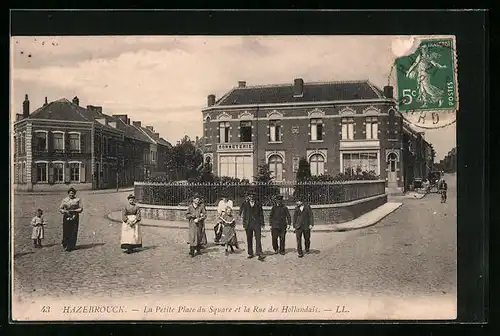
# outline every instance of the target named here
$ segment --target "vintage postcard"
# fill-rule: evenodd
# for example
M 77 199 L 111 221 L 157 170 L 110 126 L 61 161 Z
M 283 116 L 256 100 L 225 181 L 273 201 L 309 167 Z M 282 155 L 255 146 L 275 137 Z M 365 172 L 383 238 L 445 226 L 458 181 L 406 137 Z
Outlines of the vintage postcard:
M 228 320 L 454 320 L 457 315 L 457 267 L 456 118 L 460 99 L 455 36 L 336 36 L 31 36 L 11 37 L 11 187 L 12 191 L 11 236 L 11 308 L 13 321 L 66 321 L 143 320 L 149 321 Z

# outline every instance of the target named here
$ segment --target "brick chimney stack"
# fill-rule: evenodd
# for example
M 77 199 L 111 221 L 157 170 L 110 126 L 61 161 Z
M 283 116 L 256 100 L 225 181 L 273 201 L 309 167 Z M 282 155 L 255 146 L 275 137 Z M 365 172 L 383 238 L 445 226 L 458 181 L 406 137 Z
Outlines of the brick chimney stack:
M 295 79 L 294 80 L 294 87 L 293 94 L 294 92 L 294 97 L 302 97 L 303 95 L 304 86 L 304 82 L 302 78 L 297 78 Z
M 72 104 L 79 105 L 79 98 L 76 96 L 75 96 L 72 101 L 74 103 Z
M 208 107 L 215 105 L 215 96 L 214 94 L 210 94 L 207 99 L 207 103 Z
M 383 91 L 384 91 L 384 95 L 385 97 L 390 99 L 394 98 L 393 91 L 393 86 L 384 86 Z
M 30 102 L 28 96 L 28 94 L 26 94 L 25 97 L 25 99 L 23 103 L 23 118 L 25 118 L 29 117 L 30 112 Z
M 46 96 L 45 99 L 45 101 L 43 106 L 44 106 L 48 105 L 48 101 Z
M 241 88 L 245 88 L 246 86 L 246 81 L 238 81 L 238 87 Z
M 133 121 L 133 126 L 137 127 L 141 127 L 141 121 Z

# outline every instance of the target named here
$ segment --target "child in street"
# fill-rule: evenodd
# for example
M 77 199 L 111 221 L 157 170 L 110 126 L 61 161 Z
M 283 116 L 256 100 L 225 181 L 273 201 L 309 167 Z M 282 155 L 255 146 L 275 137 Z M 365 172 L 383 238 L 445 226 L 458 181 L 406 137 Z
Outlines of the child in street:
M 221 223 L 223 227 L 221 241 L 223 245 L 225 245 L 225 251 L 226 257 L 229 253 L 229 247 L 231 250 L 231 252 L 235 252 L 233 246 L 239 249 L 235 230 L 236 220 L 233 216 L 231 207 L 227 207 L 223 214 L 219 218 L 219 223 Z
M 37 209 L 37 215 L 31 220 L 32 230 L 32 237 L 35 249 L 36 248 L 42 248 L 42 244 L 41 242 L 44 237 L 44 226 L 46 225 L 46 221 L 43 217 L 43 210 L 39 209 Z

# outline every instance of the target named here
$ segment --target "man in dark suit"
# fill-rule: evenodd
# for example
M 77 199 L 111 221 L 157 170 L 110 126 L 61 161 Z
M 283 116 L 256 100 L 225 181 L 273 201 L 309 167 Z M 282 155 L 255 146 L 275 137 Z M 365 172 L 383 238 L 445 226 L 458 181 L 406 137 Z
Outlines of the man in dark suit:
M 314 219 L 312 210 L 310 206 L 302 202 L 302 200 L 297 200 L 297 205 L 294 212 L 293 219 L 293 226 L 295 230 L 297 241 L 297 247 L 298 257 L 301 258 L 303 257 L 302 242 L 302 235 L 305 240 L 305 252 L 309 253 L 310 249 L 310 245 L 311 229 L 314 225 Z
M 287 228 L 291 225 L 291 217 L 288 209 L 283 203 L 283 196 L 278 194 L 275 198 L 275 203 L 272 208 L 270 214 L 270 221 L 272 240 L 272 244 L 275 254 L 279 253 L 284 256 L 285 253 L 285 240 Z M 278 238 L 279 240 L 279 247 L 278 244 Z
M 240 210 L 240 215 L 242 218 L 244 228 L 246 232 L 247 240 L 248 258 L 250 259 L 254 257 L 253 246 L 253 238 L 255 235 L 256 255 L 258 256 L 258 260 L 263 261 L 265 257 L 264 256 L 262 251 L 261 236 L 261 232 L 264 227 L 264 222 L 263 209 L 260 203 L 256 201 L 255 193 L 254 195 L 253 193 L 248 195 L 247 201 L 245 201 Z

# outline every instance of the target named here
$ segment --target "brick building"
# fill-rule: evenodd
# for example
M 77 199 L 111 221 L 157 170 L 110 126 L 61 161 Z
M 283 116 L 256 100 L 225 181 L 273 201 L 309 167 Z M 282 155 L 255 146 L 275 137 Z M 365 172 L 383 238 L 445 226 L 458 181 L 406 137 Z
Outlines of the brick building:
M 425 154 L 429 145 L 420 133 L 412 129 L 398 113 L 392 87 L 385 87 L 383 91 L 367 81 L 353 81 L 318 83 L 306 83 L 298 77 L 293 84 L 258 86 L 248 86 L 242 81 L 234 88 L 217 100 L 214 94 L 208 96 L 208 106 L 202 110 L 204 127 L 203 145 L 205 160 L 208 156 L 213 164 L 213 169 L 216 174 L 252 180 L 260 164 L 268 164 L 276 181 L 294 181 L 300 157 L 307 158 L 313 175 L 336 175 L 349 169 L 371 171 L 387 181 L 387 187 L 394 192 L 404 189 L 413 178 L 425 176 L 426 159 Z
M 133 185 L 134 180 L 140 180 L 162 167 L 161 163 L 153 159 L 151 152 L 156 143 L 148 137 L 140 125 L 130 125 L 130 121 L 126 115 L 109 116 L 102 112 L 102 107 L 89 105 L 85 108 L 79 106 L 79 100 L 76 96 L 72 101 L 61 99 L 50 103 L 46 101 L 41 107 L 30 113 L 30 103 L 27 94 L 23 106 L 23 113 L 16 115 L 13 132 L 14 138 L 14 180 L 15 188 L 21 190 L 44 190 L 67 189 L 69 184 L 81 189 L 98 189 L 113 188 Z M 160 148 L 165 152 L 160 155 L 165 156 L 169 143 L 164 140 L 165 145 Z M 155 149 L 154 159 L 158 155 Z

